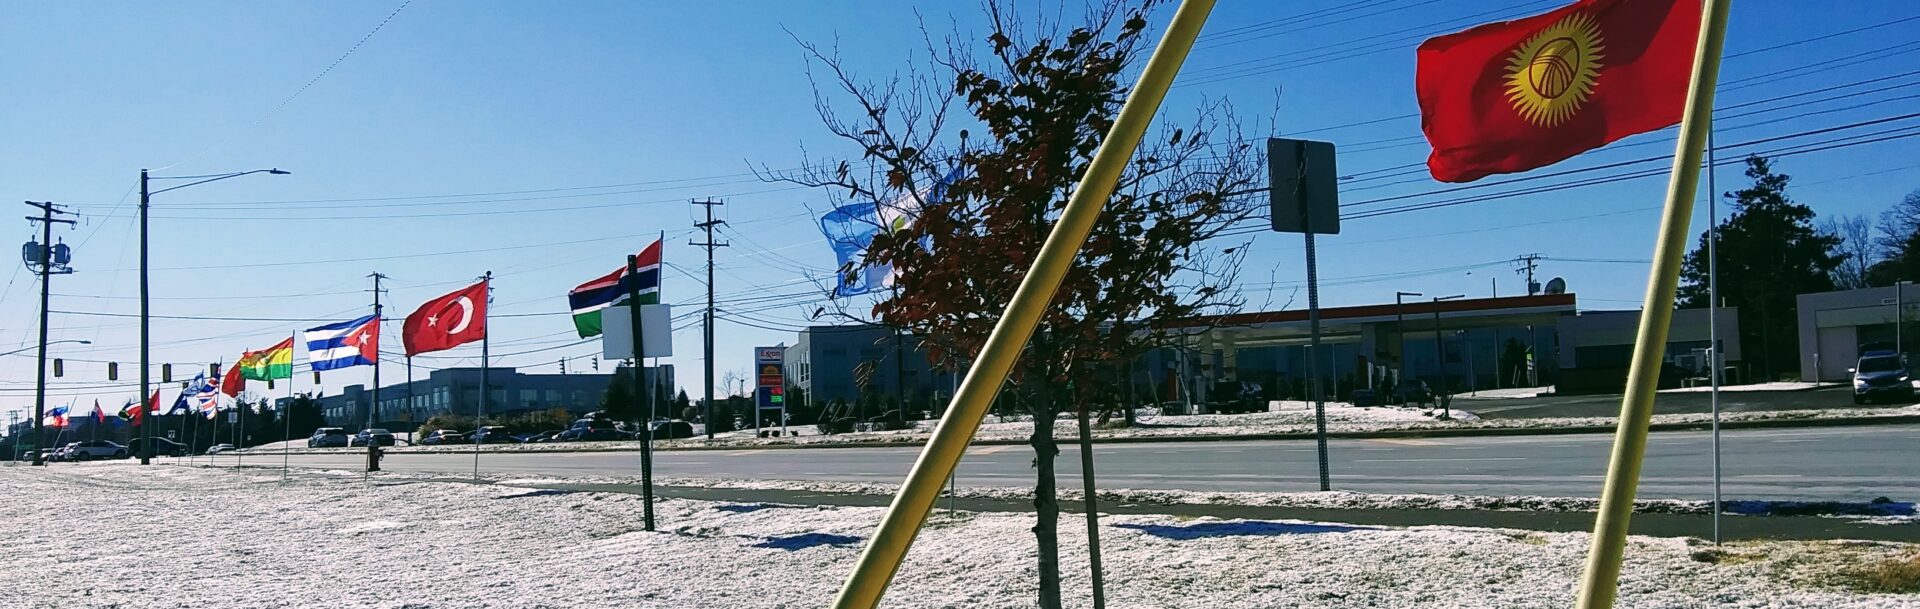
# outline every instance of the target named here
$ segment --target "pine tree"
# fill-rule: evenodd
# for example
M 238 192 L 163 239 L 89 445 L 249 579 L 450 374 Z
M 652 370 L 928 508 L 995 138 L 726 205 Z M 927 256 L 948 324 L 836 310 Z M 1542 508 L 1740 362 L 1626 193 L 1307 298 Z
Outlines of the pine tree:
M 1752 186 L 1722 195 L 1732 204 L 1732 213 L 1719 225 L 1718 260 L 1719 292 L 1726 306 L 1738 308 L 1741 345 L 1745 360 L 1764 378 L 1772 378 L 1797 366 L 1797 295 L 1834 289 L 1833 272 L 1845 260 L 1839 250 L 1841 238 L 1815 229 L 1815 213 L 1807 206 L 1793 201 L 1785 192 L 1791 177 L 1774 171 L 1772 162 L 1764 157 L 1749 156 L 1745 175 L 1753 180 Z M 1702 232 L 1697 248 L 1684 260 L 1679 298 L 1682 307 L 1704 307 L 1709 305 L 1706 248 L 1708 233 Z

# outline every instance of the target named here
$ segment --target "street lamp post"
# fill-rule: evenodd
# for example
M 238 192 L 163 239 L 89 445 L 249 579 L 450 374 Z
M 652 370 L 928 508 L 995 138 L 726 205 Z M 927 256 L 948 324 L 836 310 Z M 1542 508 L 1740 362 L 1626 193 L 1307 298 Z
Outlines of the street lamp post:
M 151 408 L 147 402 L 150 390 L 150 326 L 149 255 L 149 213 L 151 196 L 192 186 L 258 173 L 267 173 L 273 175 L 286 175 L 291 173 L 275 168 L 217 174 L 151 177 L 147 168 L 140 171 L 139 231 L 140 235 L 139 275 L 140 341 L 140 408 Z M 152 424 L 141 424 L 140 464 L 149 465 L 153 455 Z M 150 190 L 150 182 L 154 180 L 194 180 L 187 183 L 157 190 Z
M 1435 389 L 1436 401 L 1440 402 L 1443 408 L 1442 420 L 1450 420 L 1450 392 L 1447 392 L 1448 376 L 1445 366 L 1443 348 L 1443 339 L 1440 323 L 1440 308 L 1438 304 L 1443 301 L 1464 298 L 1464 293 L 1441 297 L 1433 297 L 1433 315 L 1436 364 L 1440 378 L 1439 384 Z
M 92 344 L 92 340 L 78 339 L 63 339 L 50 341 L 46 344 L 49 346 L 61 344 L 79 344 L 88 345 Z M 37 349 L 38 345 L 1 353 L 0 356 L 7 356 Z
M 1398 386 L 1405 371 L 1403 297 L 1417 297 L 1422 295 L 1421 293 L 1397 291 L 1395 295 L 1396 307 L 1396 342 L 1395 346 L 1396 350 L 1395 356 L 1397 365 L 1394 377 L 1394 386 L 1389 388 L 1389 399 L 1395 399 Z

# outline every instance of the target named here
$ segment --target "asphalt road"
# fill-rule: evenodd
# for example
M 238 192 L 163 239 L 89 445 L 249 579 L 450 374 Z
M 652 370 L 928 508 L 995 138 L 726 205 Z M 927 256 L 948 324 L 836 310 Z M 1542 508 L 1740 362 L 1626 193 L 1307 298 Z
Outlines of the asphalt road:
M 1335 489 L 1380 493 L 1438 493 L 1496 495 L 1598 496 L 1612 435 L 1609 434 L 1362 440 L 1337 440 L 1330 443 L 1332 479 Z M 1920 498 L 1920 425 L 1736 430 L 1723 433 L 1724 492 L 1727 499 L 1864 501 L 1883 496 L 1907 502 Z M 1317 491 L 1315 445 L 1310 441 L 1101 444 L 1095 447 L 1100 487 L 1216 491 Z M 899 483 L 919 451 L 917 447 L 896 448 L 780 449 L 657 452 L 656 472 L 658 476 Z M 1640 490 L 1640 497 L 1698 499 L 1711 497 L 1710 435 L 1696 431 L 1652 434 Z M 638 476 L 637 452 L 586 452 L 582 453 L 487 453 L 479 461 L 483 473 L 516 476 Z M 961 485 L 1022 486 L 1031 484 L 1031 451 L 1022 445 L 972 447 L 958 472 Z M 389 471 L 462 474 L 473 470 L 471 454 L 391 454 L 382 464 Z M 365 461 L 357 455 L 291 455 L 295 466 L 359 469 Z M 1078 448 L 1064 445 L 1058 464 L 1062 488 L 1079 488 Z M 249 465 L 279 465 L 280 456 L 256 454 L 244 458 Z M 222 456 L 214 462 L 230 466 L 235 458 Z
M 1454 404 L 1485 418 L 1588 417 L 1617 417 L 1622 395 L 1615 394 L 1557 395 L 1527 398 L 1483 399 L 1464 394 L 1456 396 Z M 1878 404 L 1859 406 L 1853 404 L 1851 388 L 1844 385 L 1814 390 L 1780 391 L 1723 391 L 1720 399 L 1722 412 L 1732 412 L 1852 408 L 1900 408 L 1908 404 Z M 1654 411 L 1658 414 L 1706 413 L 1711 411 L 1710 396 L 1707 392 L 1672 392 L 1656 394 Z

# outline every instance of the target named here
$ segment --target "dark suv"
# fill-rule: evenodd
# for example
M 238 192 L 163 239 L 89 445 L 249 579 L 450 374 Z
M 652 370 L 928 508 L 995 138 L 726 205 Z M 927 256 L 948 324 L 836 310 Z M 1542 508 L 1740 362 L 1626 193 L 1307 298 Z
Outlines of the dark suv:
M 307 447 L 312 448 L 343 447 L 349 446 L 349 436 L 342 427 L 323 427 L 316 430 L 307 441 Z
M 628 435 L 618 430 L 614 422 L 606 419 L 596 418 L 588 418 L 575 421 L 570 428 L 564 431 L 556 437 L 556 441 L 600 441 L 628 439 Z
M 1879 399 L 1912 400 L 1915 392 L 1904 358 L 1898 354 L 1868 354 L 1858 360 L 1855 368 L 1851 369 L 1853 385 L 1853 400 L 1855 404 L 1863 404 Z
M 349 439 L 349 446 L 356 447 L 362 447 L 367 446 L 370 440 L 377 446 L 395 446 L 395 437 L 391 432 L 385 429 L 374 428 L 362 430 Z

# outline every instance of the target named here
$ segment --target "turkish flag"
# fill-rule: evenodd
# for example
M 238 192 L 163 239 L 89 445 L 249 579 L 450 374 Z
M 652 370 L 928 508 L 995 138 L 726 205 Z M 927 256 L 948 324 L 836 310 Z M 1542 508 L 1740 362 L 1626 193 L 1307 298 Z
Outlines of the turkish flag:
M 402 337 L 406 356 L 410 357 L 418 354 L 444 350 L 483 339 L 486 335 L 486 314 L 488 282 L 484 281 L 429 301 L 407 317 L 403 325 Z
M 1416 84 L 1424 131 L 1433 149 L 1427 163 L 1435 180 L 1466 183 L 1492 174 L 1521 172 L 1548 165 L 1625 137 L 1674 125 L 1683 113 L 1701 21 L 1700 0 L 1582 0 L 1548 13 L 1510 21 L 1487 24 L 1425 41 L 1419 48 Z

